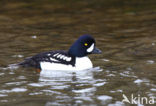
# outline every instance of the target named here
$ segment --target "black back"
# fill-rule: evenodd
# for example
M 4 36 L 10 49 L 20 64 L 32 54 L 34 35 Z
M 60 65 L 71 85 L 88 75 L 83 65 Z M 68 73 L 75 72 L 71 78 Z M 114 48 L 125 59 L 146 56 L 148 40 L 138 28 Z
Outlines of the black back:
M 33 67 L 41 69 L 40 64 L 40 62 L 44 62 L 57 63 L 68 65 L 71 64 L 69 65 L 75 66 L 75 57 L 68 54 L 68 52 L 64 51 L 51 51 L 47 52 L 43 52 L 31 57 L 27 58 L 22 62 L 17 65 L 20 65 L 24 67 Z M 72 60 L 68 61 L 56 56 L 56 54 L 61 55 L 62 55 L 69 58 L 70 57 L 72 58 L 70 59 Z M 56 61 L 52 60 L 54 59 L 58 61 Z

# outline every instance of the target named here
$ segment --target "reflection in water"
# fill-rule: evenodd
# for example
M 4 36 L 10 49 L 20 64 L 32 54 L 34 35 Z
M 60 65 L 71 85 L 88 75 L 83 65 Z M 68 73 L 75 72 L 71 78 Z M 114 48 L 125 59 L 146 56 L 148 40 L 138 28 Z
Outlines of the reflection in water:
M 62 90 L 70 92 L 73 94 L 74 94 L 74 96 L 73 100 L 74 100 L 76 104 L 83 104 L 83 101 L 94 101 L 94 94 L 96 90 L 96 87 L 102 86 L 107 83 L 105 79 L 95 79 L 93 75 L 94 72 L 99 72 L 103 70 L 98 67 L 88 70 L 78 71 L 77 72 L 73 71 L 53 71 L 49 72 L 46 74 L 41 74 L 38 83 L 32 83 L 28 85 L 36 87 L 47 86 L 51 86 L 49 90 L 43 90 L 43 92 L 47 92 L 48 94 L 52 93 L 51 95 L 55 93 L 58 94 L 60 93 L 54 91 L 58 90 Z M 66 97 L 58 96 L 55 98 L 60 98 L 61 100 L 61 101 L 57 101 L 58 104 L 60 102 L 63 102 L 62 99 L 64 98 L 64 103 L 69 97 L 68 96 Z M 57 103 L 56 102 L 47 102 L 46 105 L 54 105 Z M 110 99 L 110 97 L 105 97 L 105 102 Z M 66 94 L 65 91 L 64 94 Z M 108 103 L 110 103 L 109 101 Z
M 68 86 L 68 84 L 69 82 L 74 84 L 75 83 L 79 83 L 81 85 L 82 83 L 82 85 L 86 83 L 87 84 L 92 84 L 92 85 L 97 83 L 97 79 L 96 81 L 93 76 L 93 72 L 97 71 L 101 71 L 102 70 L 98 67 L 95 68 L 90 70 L 76 71 L 78 72 L 70 71 L 51 71 L 51 72 L 50 76 L 48 72 L 48 74 L 43 74 L 45 75 L 40 74 L 39 82 L 40 80 L 40 82 L 44 82 L 44 84 L 51 85 L 54 87 L 57 86 L 58 90 L 59 88 L 59 84 L 61 89 L 62 89 L 62 85 Z

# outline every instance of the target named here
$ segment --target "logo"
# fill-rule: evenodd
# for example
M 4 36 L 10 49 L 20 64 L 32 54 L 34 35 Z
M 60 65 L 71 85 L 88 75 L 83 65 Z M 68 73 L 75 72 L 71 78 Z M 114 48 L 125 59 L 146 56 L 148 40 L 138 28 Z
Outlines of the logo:
M 122 102 L 124 103 L 125 102 L 131 104 L 143 104 L 141 105 L 146 104 L 155 104 L 156 101 L 155 100 L 156 97 L 141 97 L 139 94 L 135 97 L 132 93 L 130 98 L 128 98 L 125 94 L 121 95 L 123 96 L 123 98 Z

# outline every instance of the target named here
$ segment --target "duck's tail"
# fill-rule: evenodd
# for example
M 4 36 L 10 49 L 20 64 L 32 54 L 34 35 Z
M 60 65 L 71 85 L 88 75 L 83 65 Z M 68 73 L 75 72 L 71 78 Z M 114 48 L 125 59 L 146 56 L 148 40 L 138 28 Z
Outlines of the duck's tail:
M 37 65 L 35 61 L 30 57 L 29 57 L 24 60 L 24 61 L 17 64 L 18 66 L 27 67 L 37 67 Z

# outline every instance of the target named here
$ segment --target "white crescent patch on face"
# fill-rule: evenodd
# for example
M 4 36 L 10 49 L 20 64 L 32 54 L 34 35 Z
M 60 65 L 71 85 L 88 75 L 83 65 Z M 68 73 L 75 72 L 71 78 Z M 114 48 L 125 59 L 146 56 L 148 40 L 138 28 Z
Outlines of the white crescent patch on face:
M 88 53 L 92 52 L 94 48 L 94 42 L 87 50 Z

